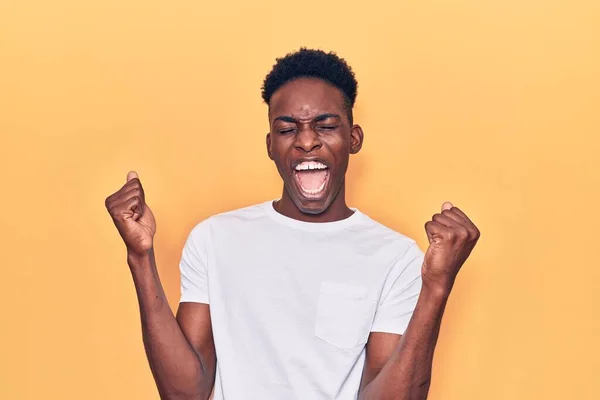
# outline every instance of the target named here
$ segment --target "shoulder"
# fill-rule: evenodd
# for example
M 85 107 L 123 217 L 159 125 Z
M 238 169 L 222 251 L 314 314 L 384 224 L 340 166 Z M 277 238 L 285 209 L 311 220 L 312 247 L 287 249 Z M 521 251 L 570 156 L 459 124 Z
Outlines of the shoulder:
M 380 239 L 392 241 L 411 245 L 415 243 L 415 239 L 407 235 L 400 230 L 391 227 L 371 217 L 365 213 L 357 211 L 361 213 L 361 229 L 369 233 L 369 235 L 373 235 Z
M 242 227 L 250 222 L 262 219 L 266 216 L 266 211 L 265 211 L 267 203 L 263 201 L 263 203 L 256 204 L 215 214 L 195 224 L 191 231 L 190 236 L 197 237 L 207 237 L 214 230 L 220 230 L 225 229 L 229 231 L 235 231 L 242 228 Z
M 361 232 L 362 240 L 366 243 L 370 243 L 384 253 L 390 252 L 400 259 L 422 252 L 415 238 L 409 236 L 402 232 L 372 218 L 363 213 L 361 220 Z

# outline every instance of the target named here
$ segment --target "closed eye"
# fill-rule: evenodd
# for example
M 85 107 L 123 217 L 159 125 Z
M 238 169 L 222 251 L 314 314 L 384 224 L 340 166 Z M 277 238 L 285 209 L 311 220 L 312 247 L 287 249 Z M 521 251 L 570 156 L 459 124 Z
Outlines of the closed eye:
M 279 130 L 279 133 L 282 134 L 286 134 L 293 133 L 295 130 L 295 128 L 288 128 L 290 129 L 285 129 Z
M 333 130 L 337 128 L 337 126 L 320 126 L 317 128 L 324 130 Z

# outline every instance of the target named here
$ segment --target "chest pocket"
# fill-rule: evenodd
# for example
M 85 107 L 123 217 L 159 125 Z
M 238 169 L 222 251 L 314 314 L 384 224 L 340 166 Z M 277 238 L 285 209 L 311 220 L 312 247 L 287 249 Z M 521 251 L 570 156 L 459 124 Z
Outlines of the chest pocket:
M 315 336 L 338 348 L 349 349 L 365 345 L 368 339 L 375 311 L 375 302 L 369 301 L 365 287 L 352 286 L 340 283 L 326 281 L 322 283 L 318 303 L 315 330 Z

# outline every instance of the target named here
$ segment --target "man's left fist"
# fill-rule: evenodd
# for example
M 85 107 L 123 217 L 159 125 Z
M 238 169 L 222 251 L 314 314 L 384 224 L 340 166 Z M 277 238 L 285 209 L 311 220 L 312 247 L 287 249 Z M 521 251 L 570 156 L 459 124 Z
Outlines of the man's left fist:
M 425 224 L 425 228 L 430 244 L 426 252 L 422 270 L 423 284 L 450 291 L 452 287 L 457 274 L 479 239 L 480 233 L 478 229 L 464 213 L 447 201 L 442 206 L 442 213 L 435 214 L 430 221 Z

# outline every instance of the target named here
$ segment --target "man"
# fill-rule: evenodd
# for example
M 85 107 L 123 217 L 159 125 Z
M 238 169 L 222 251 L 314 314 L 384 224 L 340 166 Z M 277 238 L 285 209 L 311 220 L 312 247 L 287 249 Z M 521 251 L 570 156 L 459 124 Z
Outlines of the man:
M 129 173 L 126 184 L 105 203 L 126 245 L 128 260 L 139 300 L 145 348 L 161 399 L 208 399 L 214 386 L 214 398 L 227 400 L 266 399 L 426 399 L 429 387 L 433 355 L 445 305 L 459 270 L 478 240 L 479 231 L 462 211 L 448 203 L 425 226 L 430 245 L 425 255 L 413 240 L 379 224 L 360 211 L 345 205 L 345 175 L 350 155 L 360 151 L 364 136 L 361 127 L 353 123 L 352 111 L 358 87 L 350 67 L 333 53 L 303 49 L 278 60 L 264 82 L 262 96 L 267 104 L 270 128 L 265 145 L 284 182 L 281 199 L 217 215 L 196 225 L 184 246 L 181 262 L 181 304 L 175 317 L 169 307 L 156 268 L 153 246 L 156 224 L 136 172 Z

